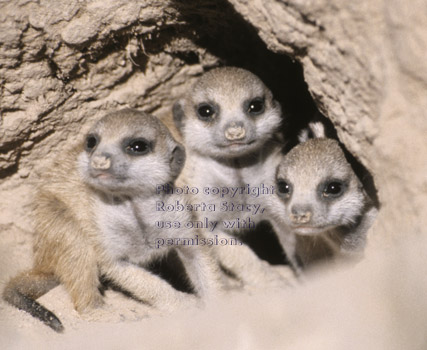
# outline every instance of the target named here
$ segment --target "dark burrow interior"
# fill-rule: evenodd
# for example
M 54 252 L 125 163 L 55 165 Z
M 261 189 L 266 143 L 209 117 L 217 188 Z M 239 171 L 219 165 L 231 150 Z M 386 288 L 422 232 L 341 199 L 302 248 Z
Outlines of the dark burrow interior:
M 172 4 L 179 12 L 182 20 L 179 24 L 165 25 L 150 35 L 132 33 L 144 42 L 144 52 L 133 56 L 131 60 L 135 61 L 134 69 L 145 71 L 147 67 L 147 53 L 152 54 L 162 52 L 175 38 L 184 38 L 218 58 L 219 65 L 235 66 L 244 68 L 256 74 L 272 91 L 277 101 L 281 104 L 284 117 L 282 130 L 287 141 L 286 149 L 289 150 L 297 141 L 297 134 L 314 118 L 321 118 L 327 126 L 328 135 L 337 139 L 337 134 L 331 122 L 320 114 L 305 82 L 302 67 L 298 61 L 286 55 L 271 52 L 259 37 L 256 29 L 246 22 L 226 0 L 202 0 L 195 2 L 189 2 L 185 0 L 173 0 Z M 261 223 L 256 230 L 251 231 L 244 237 L 244 241 L 251 246 L 258 256 L 272 264 L 287 264 L 286 257 L 273 231 L 268 223 Z M 168 280 L 179 289 L 188 290 L 188 286 L 179 282 L 176 271 L 180 264 L 176 262 L 176 255 L 152 265 L 152 270 Z M 372 177 L 363 165 L 345 149 L 350 162 L 364 184 L 370 196 L 378 204 L 376 192 Z M 203 63 L 198 50 L 188 49 L 172 50 L 168 49 L 168 53 L 181 61 L 183 65 L 191 65 Z M 115 37 L 103 50 L 103 54 L 116 50 L 124 50 L 130 37 L 130 31 L 126 30 Z M 206 71 L 215 67 L 203 66 Z
M 175 38 L 184 38 L 218 58 L 219 65 L 242 67 L 258 75 L 261 79 L 272 91 L 276 100 L 281 104 L 284 115 L 283 132 L 287 140 L 289 149 L 296 141 L 296 135 L 316 113 L 317 109 L 304 80 L 302 68 L 298 62 L 285 55 L 275 53 L 267 49 L 266 45 L 259 37 L 255 29 L 242 18 L 227 1 L 199 1 L 194 3 L 183 0 L 173 0 L 173 6 L 179 11 L 183 20 L 180 25 L 167 26 L 150 36 L 142 36 L 145 52 L 154 54 L 163 51 Z M 268 223 L 262 223 L 254 230 L 247 233 L 243 239 L 262 258 L 273 264 L 286 264 L 286 257 L 273 231 Z M 177 263 L 176 255 L 152 265 L 152 271 L 162 275 L 178 288 L 187 289 L 179 283 L 177 271 L 181 265 Z M 184 65 L 204 64 L 197 50 L 168 50 L 169 54 L 182 61 Z M 134 69 L 146 70 L 147 56 L 141 54 L 133 57 L 138 66 Z M 214 67 L 203 67 L 206 71 Z
M 283 133 L 287 142 L 285 152 L 294 146 L 297 142 L 297 135 L 313 118 L 320 118 L 326 127 L 328 137 L 338 138 L 333 124 L 319 112 L 304 79 L 303 70 L 299 62 L 286 55 L 275 53 L 269 50 L 258 35 L 257 31 L 242 18 L 227 1 L 198 1 L 197 5 L 181 0 L 174 0 L 174 4 L 181 14 L 185 24 L 166 29 L 157 36 L 158 40 L 151 42 L 144 41 L 145 49 L 156 51 L 162 50 L 164 44 L 174 37 L 184 37 L 219 58 L 220 65 L 236 66 L 244 68 L 258 75 L 272 91 L 276 100 L 281 104 L 284 116 Z M 259 257 L 274 265 L 281 264 L 287 264 L 287 259 L 269 223 L 261 222 L 255 230 L 251 230 L 242 238 L 255 252 Z M 151 269 L 171 282 L 176 288 L 189 291 L 188 284 L 182 284 L 177 270 L 182 270 L 182 265 L 178 263 L 175 254 L 153 265 Z M 342 146 L 349 161 L 375 203 L 378 204 L 375 186 L 372 177 L 363 165 Z M 187 65 L 198 64 L 200 60 L 197 51 L 181 51 L 173 54 Z M 214 67 L 204 67 L 208 70 Z

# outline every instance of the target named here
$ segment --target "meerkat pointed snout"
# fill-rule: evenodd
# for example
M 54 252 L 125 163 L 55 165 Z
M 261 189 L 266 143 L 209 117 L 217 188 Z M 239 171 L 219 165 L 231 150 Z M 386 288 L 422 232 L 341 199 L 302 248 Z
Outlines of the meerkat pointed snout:
M 291 221 L 295 224 L 306 224 L 310 222 L 312 215 L 312 207 L 309 205 L 305 205 L 293 204 L 291 210 L 290 217 Z
M 236 123 L 238 122 L 233 122 L 226 126 L 225 135 L 225 136 L 229 141 L 241 140 L 245 137 L 246 133 L 246 131 L 242 122 Z
M 106 170 L 110 169 L 111 165 L 111 155 L 107 154 L 102 154 L 104 155 L 99 155 L 92 157 L 91 164 L 92 167 L 97 170 Z
M 212 70 L 204 74 L 187 94 L 174 105 L 173 111 L 175 123 L 182 134 L 187 148 L 207 157 L 218 158 L 237 158 L 258 151 L 263 145 L 277 131 L 281 124 L 281 109 L 279 104 L 274 100 L 271 92 L 257 76 L 244 69 L 232 67 L 220 67 Z

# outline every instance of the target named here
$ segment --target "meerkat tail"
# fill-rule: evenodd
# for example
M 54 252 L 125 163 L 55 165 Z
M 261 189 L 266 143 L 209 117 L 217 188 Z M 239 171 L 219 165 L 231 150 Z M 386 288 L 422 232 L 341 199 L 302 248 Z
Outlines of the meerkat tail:
M 64 328 L 61 322 L 56 315 L 37 302 L 36 299 L 40 297 L 59 284 L 59 282 L 53 275 L 32 271 L 27 271 L 13 278 L 7 285 L 3 292 L 3 299 L 19 309 L 27 312 L 34 317 L 38 319 L 57 332 L 62 332 Z

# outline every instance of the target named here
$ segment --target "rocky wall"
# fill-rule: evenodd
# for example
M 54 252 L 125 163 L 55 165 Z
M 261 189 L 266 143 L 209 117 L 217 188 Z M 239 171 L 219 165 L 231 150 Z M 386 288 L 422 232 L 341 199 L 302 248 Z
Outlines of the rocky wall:
M 375 181 L 381 205 L 380 214 L 369 238 L 377 244 L 386 244 L 395 238 L 414 233 L 426 233 L 427 185 L 427 118 L 426 114 L 427 98 L 427 67 L 425 60 L 427 41 L 427 3 L 421 0 L 408 2 L 396 0 L 390 1 L 360 1 L 356 2 L 332 1 L 263 1 L 231 0 L 238 12 L 258 29 L 260 36 L 274 52 L 286 53 L 301 62 L 309 89 L 320 110 L 331 119 L 336 127 L 340 138 L 348 148 L 371 172 Z
M 168 120 L 174 100 L 204 71 L 214 66 L 227 64 L 241 66 L 256 73 L 269 85 L 284 108 L 288 127 L 296 129 L 307 121 L 318 109 L 333 122 L 343 143 L 373 175 L 381 204 L 380 215 L 370 235 L 371 241 L 376 244 L 390 241 L 389 237 L 425 232 L 427 201 L 427 107 L 427 67 L 425 60 L 427 41 L 427 4 L 421 0 L 409 2 L 395 0 L 346 2 L 335 0 L 262 0 L 140 1 L 22 0 L 4 1 L 0 3 L 0 228 L 3 236 L 18 229 L 31 232 L 28 205 L 35 184 L 52 158 L 60 155 L 94 119 L 110 109 L 126 107 L 140 108 Z

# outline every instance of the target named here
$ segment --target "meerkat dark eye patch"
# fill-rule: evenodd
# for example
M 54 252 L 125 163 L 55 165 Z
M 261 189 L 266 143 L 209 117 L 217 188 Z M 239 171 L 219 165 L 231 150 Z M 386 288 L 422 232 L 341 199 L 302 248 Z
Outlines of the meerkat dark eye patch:
M 247 106 L 247 112 L 251 115 L 258 115 L 264 112 L 265 108 L 265 105 L 264 98 L 257 98 L 250 100 Z
M 336 198 L 341 196 L 344 192 L 346 187 L 345 183 L 344 183 L 340 181 L 331 181 L 324 184 L 322 194 L 323 197 L 327 197 Z
M 278 179 L 276 183 L 277 194 L 281 197 L 288 198 L 290 197 L 292 190 L 292 186 L 282 179 Z
M 95 149 L 98 143 L 98 138 L 96 135 L 90 134 L 89 134 L 86 139 L 85 147 L 86 151 L 90 152 L 91 151 Z
M 198 118 L 203 121 L 210 121 L 215 113 L 215 109 L 211 104 L 205 103 L 203 103 L 199 105 L 196 110 Z
M 151 148 L 151 143 L 146 140 L 141 138 L 136 138 L 138 139 L 132 139 L 125 142 L 125 151 L 127 154 L 137 156 L 144 155 L 150 152 L 152 147 Z

